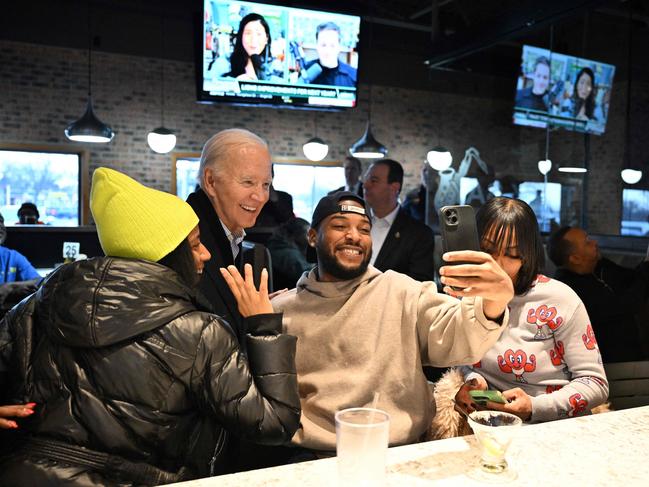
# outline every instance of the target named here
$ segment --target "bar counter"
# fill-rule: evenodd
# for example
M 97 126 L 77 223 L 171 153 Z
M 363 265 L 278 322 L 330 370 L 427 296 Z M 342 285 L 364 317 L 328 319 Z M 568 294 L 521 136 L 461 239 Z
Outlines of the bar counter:
M 644 486 L 649 485 L 649 406 L 522 427 L 509 449 L 507 457 L 511 469 L 515 470 L 518 478 L 509 484 L 518 485 L 575 486 Z M 466 476 L 466 472 L 476 466 L 479 459 L 479 451 L 474 436 L 457 438 L 390 448 L 388 452 L 388 470 L 386 487 L 400 487 L 440 485 L 485 485 Z M 172 484 L 181 487 L 288 486 L 335 486 L 337 471 L 336 458 L 321 460 Z

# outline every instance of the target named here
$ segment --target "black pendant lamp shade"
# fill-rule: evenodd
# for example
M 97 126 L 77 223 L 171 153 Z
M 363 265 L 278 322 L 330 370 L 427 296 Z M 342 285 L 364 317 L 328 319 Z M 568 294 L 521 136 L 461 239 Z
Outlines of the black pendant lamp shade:
M 110 142 L 114 136 L 114 132 L 112 131 L 111 127 L 100 121 L 93 112 L 92 99 L 89 95 L 86 110 L 82 117 L 70 124 L 65 130 L 65 135 L 71 140 L 80 142 L 103 143 Z
M 388 150 L 385 146 L 376 140 L 371 131 L 370 121 L 368 120 L 365 132 L 362 137 L 351 146 L 349 150 L 352 156 L 358 158 L 382 158 L 387 156 Z
M 87 24 L 88 46 L 87 70 L 88 82 L 88 100 L 85 113 L 77 120 L 73 122 L 66 128 L 64 132 L 68 139 L 79 142 L 100 143 L 108 143 L 113 139 L 114 133 L 111 127 L 99 120 L 94 113 L 92 102 L 92 43 L 91 20 L 91 2 L 87 3 Z

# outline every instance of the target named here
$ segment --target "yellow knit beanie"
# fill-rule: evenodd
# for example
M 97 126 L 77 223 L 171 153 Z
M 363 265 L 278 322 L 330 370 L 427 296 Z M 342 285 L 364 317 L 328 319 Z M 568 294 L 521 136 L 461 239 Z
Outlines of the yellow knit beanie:
M 129 177 L 112 169 L 101 167 L 93 173 L 90 206 L 96 224 L 101 247 L 107 256 L 135 258 L 156 262 L 174 250 L 198 224 L 199 220 L 191 206 L 174 195 L 146 187 Z

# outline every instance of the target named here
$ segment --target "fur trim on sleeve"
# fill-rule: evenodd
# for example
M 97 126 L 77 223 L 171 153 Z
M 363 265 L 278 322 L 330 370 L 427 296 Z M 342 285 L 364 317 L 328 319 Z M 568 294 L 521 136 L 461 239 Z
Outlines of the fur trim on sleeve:
M 435 440 L 467 435 L 472 434 L 471 429 L 466 420 L 459 412 L 455 411 L 452 400 L 459 389 L 464 383 L 464 378 L 461 372 L 455 368 L 451 368 L 445 372 L 439 380 L 434 384 L 434 397 L 436 409 L 436 413 L 432 421 L 426 436 L 426 440 Z

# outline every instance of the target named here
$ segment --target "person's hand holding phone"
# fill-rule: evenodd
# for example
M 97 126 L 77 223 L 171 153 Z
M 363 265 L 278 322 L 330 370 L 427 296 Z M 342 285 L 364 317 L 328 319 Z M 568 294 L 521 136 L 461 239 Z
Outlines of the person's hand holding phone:
M 482 377 L 474 377 L 462 385 L 456 394 L 454 399 L 456 404 L 455 410 L 458 406 L 464 408 L 467 413 L 472 413 L 473 411 L 481 409 L 480 406 L 475 403 L 469 392 L 472 390 L 487 390 L 488 386 L 486 380 Z
M 483 297 L 483 312 L 488 319 L 495 319 L 502 315 L 514 295 L 513 283 L 507 274 L 495 261 L 490 255 L 484 252 L 470 251 L 462 251 L 448 252 L 443 255 L 443 259 L 447 262 L 465 262 L 462 264 L 441 266 L 440 271 L 441 281 L 444 286 L 444 292 L 455 297 Z
M 500 411 L 510 413 L 520 417 L 523 421 L 527 421 L 530 419 L 532 412 L 532 406 L 531 397 L 520 388 L 519 387 L 501 392 L 507 401 L 505 404 L 500 404 L 495 402 L 489 401 L 485 404 L 486 409 Z

